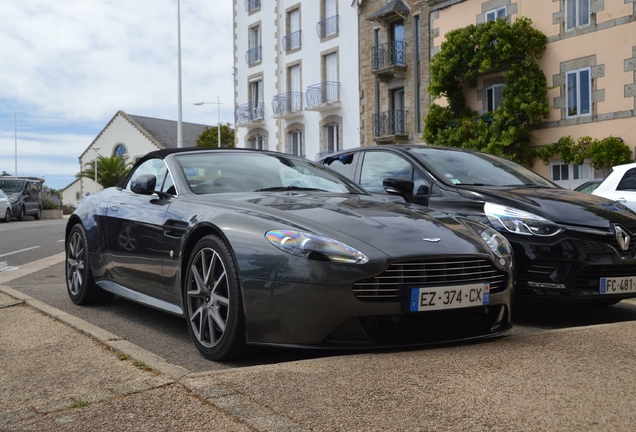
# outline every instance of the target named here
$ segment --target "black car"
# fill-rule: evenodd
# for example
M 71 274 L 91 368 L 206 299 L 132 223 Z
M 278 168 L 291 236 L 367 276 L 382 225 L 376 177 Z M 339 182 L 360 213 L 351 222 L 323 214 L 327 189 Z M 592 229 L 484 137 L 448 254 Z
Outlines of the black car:
M 500 157 L 462 149 L 421 145 L 384 145 L 357 148 L 334 153 L 319 161 L 346 176 L 374 194 L 419 204 L 441 211 L 470 218 L 493 227 L 506 236 L 513 246 L 517 270 L 515 298 L 519 300 L 546 300 L 552 302 L 614 304 L 623 299 L 636 296 L 636 259 L 635 254 L 636 214 L 624 206 L 608 199 L 564 189 L 524 167 Z
M 317 163 L 283 154 L 242 149 L 175 149 L 152 152 L 140 159 L 119 186 L 85 198 L 70 217 L 66 229 L 66 278 L 69 297 L 77 304 L 106 302 L 116 295 L 186 318 L 192 339 L 202 354 L 211 359 L 229 359 L 244 354 L 248 345 L 276 345 L 314 347 L 362 347 L 408 345 L 499 334 L 510 327 L 510 305 L 513 282 L 512 249 L 503 235 L 484 225 L 412 204 L 388 202 L 371 196 L 350 181 Z

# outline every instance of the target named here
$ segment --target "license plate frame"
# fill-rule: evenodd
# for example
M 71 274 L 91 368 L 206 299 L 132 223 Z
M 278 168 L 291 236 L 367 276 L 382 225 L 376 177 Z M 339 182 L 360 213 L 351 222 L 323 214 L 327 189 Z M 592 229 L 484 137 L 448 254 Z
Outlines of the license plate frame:
M 614 295 L 621 294 L 636 293 L 636 276 L 626 276 L 624 277 L 600 278 L 599 287 L 599 294 L 604 295 Z
M 414 287 L 410 288 L 409 312 L 423 312 L 437 310 L 457 309 L 469 307 L 487 306 L 490 302 L 490 282 L 480 282 L 460 285 L 429 287 Z

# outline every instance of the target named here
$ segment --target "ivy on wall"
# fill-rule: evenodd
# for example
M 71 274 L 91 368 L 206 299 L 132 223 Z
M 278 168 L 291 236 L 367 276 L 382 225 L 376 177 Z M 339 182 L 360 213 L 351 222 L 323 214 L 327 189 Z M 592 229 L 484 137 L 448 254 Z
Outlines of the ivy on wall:
M 439 52 L 430 63 L 431 81 L 428 88 L 429 94 L 435 98 L 446 98 L 448 106 L 432 104 L 425 119 L 424 140 L 431 144 L 474 149 L 502 156 L 520 163 L 531 166 L 535 153 L 531 146 L 531 130 L 535 128 L 549 115 L 550 107 L 547 98 L 548 88 L 545 75 L 536 63 L 546 47 L 546 35 L 533 28 L 531 19 L 523 17 L 510 24 L 505 18 L 448 32 Z M 478 74 L 492 73 L 501 70 L 505 85 L 502 90 L 502 104 L 492 112 L 480 115 L 466 104 L 464 88 L 475 81 Z
M 629 163 L 631 158 L 631 149 L 619 138 L 610 136 L 601 140 L 595 139 L 588 136 L 579 138 L 576 142 L 569 136 L 564 136 L 557 142 L 536 149 L 536 156 L 541 159 L 545 165 L 548 165 L 550 160 L 556 155 L 560 155 L 560 159 L 566 164 L 573 163 L 577 165 L 582 165 L 587 159 L 592 167 L 596 169 L 601 169 L 605 166 L 612 166 Z

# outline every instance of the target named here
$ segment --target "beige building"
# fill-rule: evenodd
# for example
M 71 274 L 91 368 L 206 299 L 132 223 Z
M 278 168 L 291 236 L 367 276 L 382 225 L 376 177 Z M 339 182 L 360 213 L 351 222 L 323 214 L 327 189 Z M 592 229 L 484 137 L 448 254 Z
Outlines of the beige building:
M 420 142 L 428 106 L 432 102 L 427 92 L 430 61 L 440 49 L 448 31 L 500 18 L 514 20 L 520 17 L 531 18 L 534 27 L 547 35 L 546 50 L 539 62 L 550 88 L 548 99 L 553 110 L 534 133 L 534 147 L 553 143 L 565 136 L 570 136 L 575 140 L 587 136 L 600 140 L 610 136 L 619 137 L 633 150 L 636 146 L 636 0 L 352 0 L 359 16 L 360 126 L 362 145 Z M 596 171 L 587 164 L 580 166 L 566 165 L 554 158 L 547 167 L 538 159 L 533 166 L 535 171 L 565 187 L 572 188 L 590 179 L 604 177 L 608 172 Z M 472 87 L 466 87 L 466 98 L 470 107 L 481 114 L 496 107 L 499 102 L 504 81 L 500 73 L 480 75 Z
M 533 131 L 535 146 L 550 144 L 569 134 L 574 140 L 586 136 L 601 140 L 610 136 L 619 137 L 633 150 L 636 146 L 636 0 L 427 0 L 430 10 L 430 57 L 434 56 L 439 50 L 446 33 L 451 30 L 497 18 L 508 17 L 511 21 L 521 17 L 531 18 L 534 27 L 547 35 L 546 50 L 539 63 L 551 88 L 547 97 L 552 107 L 549 118 L 545 119 L 538 130 Z M 535 161 L 534 170 L 567 188 L 572 188 L 590 179 L 603 177 L 606 173 L 595 171 L 588 165 L 578 166 L 566 165 L 556 158 L 547 167 L 540 161 Z M 502 74 L 480 75 L 475 86 L 466 89 L 467 101 L 474 110 L 483 113 L 489 104 L 497 104 L 496 99 L 489 102 L 487 94 L 495 98 L 503 83 Z

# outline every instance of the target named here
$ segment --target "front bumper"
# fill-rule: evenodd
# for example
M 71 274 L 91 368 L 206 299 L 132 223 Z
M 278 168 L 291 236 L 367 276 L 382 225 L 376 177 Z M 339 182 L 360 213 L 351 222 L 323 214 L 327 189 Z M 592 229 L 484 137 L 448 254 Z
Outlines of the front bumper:
M 246 278 L 242 280 L 248 343 L 327 348 L 407 346 L 487 336 L 503 332 L 511 327 L 511 308 L 512 282 L 508 284 L 504 290 L 490 295 L 489 305 L 437 311 L 409 313 L 405 309 L 405 300 L 410 290 L 407 286 L 400 298 L 389 301 L 375 302 L 362 301 L 354 296 L 352 286 L 328 286 L 286 283 L 260 279 Z
M 521 302 L 544 301 L 564 303 L 592 303 L 605 302 L 609 303 L 636 296 L 636 291 L 619 294 L 601 294 L 600 290 L 601 278 L 618 278 L 636 276 L 635 244 L 624 251 L 609 237 L 601 238 L 597 236 L 568 232 L 556 239 L 542 243 L 533 238 L 521 238 L 510 239 L 514 249 L 517 267 L 517 279 L 515 298 Z

